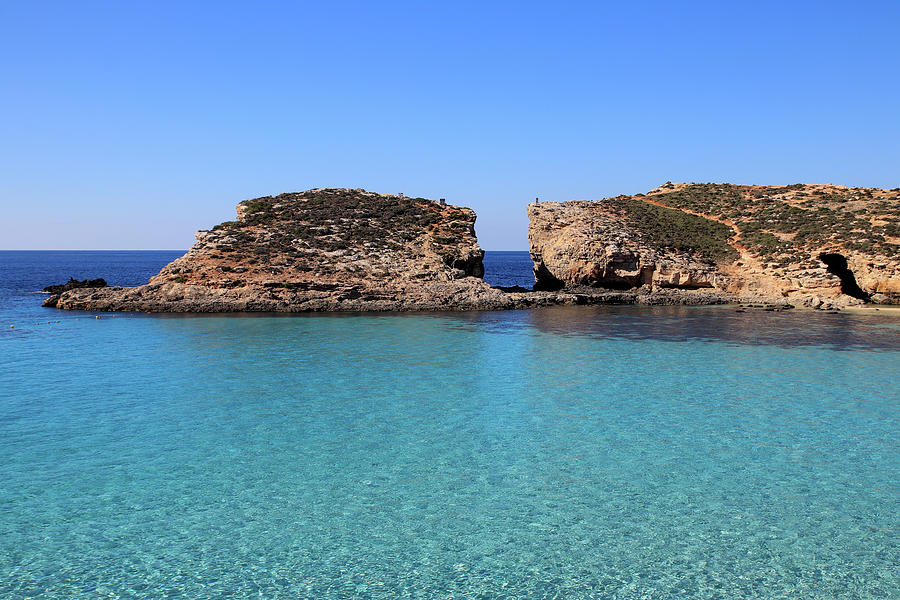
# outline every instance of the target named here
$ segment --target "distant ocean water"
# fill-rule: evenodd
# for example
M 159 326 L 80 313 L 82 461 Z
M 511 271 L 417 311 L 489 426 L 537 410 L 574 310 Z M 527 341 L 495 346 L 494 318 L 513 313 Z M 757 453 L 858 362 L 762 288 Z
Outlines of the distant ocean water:
M 726 307 L 564 307 L 527 311 L 390 315 L 182 316 L 76 313 L 40 308 L 39 288 L 74 277 L 105 277 L 112 284 L 139 285 L 181 251 L 167 252 L 0 252 L 0 598 L 603 598 L 900 598 L 900 319 L 892 316 L 812 313 L 737 313 Z M 487 280 L 500 285 L 531 285 L 528 253 L 487 253 Z
M 492 285 L 507 287 L 518 286 L 531 289 L 535 282 L 532 268 L 533 264 L 529 251 L 487 251 L 484 259 L 485 273 L 484 279 Z

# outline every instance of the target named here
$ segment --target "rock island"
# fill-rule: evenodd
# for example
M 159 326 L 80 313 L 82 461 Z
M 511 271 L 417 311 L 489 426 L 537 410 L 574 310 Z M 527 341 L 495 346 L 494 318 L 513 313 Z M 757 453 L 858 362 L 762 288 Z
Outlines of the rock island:
M 195 245 L 141 287 L 74 287 L 49 296 L 44 305 L 63 309 L 165 312 L 247 312 L 493 310 L 564 304 L 616 303 L 677 304 L 765 303 L 774 306 L 804 305 L 819 309 L 866 303 L 900 303 L 900 191 L 821 185 L 760 186 L 668 183 L 648 193 L 590 201 L 544 202 L 528 205 L 529 241 L 536 282 L 534 292 L 491 287 L 482 278 L 484 252 L 476 242 L 474 210 L 440 201 L 374 193 L 358 189 L 317 189 L 247 200 L 237 205 L 237 219 L 197 233 Z
M 720 184 L 666 184 L 648 193 L 590 201 L 531 204 L 528 208 L 530 244 L 538 289 L 563 289 L 578 286 L 624 289 L 706 291 L 723 293 L 739 298 L 783 299 L 813 307 L 873 303 L 888 304 L 900 302 L 900 189 L 886 190 L 824 185 L 759 186 Z

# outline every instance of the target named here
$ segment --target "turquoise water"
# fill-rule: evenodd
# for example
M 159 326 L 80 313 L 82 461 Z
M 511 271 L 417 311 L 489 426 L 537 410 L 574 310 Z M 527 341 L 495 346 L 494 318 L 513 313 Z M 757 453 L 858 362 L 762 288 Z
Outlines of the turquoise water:
M 9 287 L 0 317 L 19 324 L 0 333 L 0 598 L 897 598 L 900 590 L 899 318 L 803 313 L 736 313 L 726 308 L 570 308 L 469 314 L 207 317 L 84 314 L 35 309 L 19 302 L 33 282 Z M 21 259 L 5 271 L 8 283 Z

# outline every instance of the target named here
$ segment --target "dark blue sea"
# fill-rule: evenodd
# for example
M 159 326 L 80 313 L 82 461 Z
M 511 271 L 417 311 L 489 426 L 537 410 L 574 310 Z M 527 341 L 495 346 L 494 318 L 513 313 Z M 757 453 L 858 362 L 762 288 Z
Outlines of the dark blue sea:
M 201 316 L 67 312 L 41 308 L 39 288 L 69 279 L 103 277 L 113 284 L 140 285 L 180 252 L 0 252 L 0 599 L 468 598 L 759 599 L 883 599 L 900 597 L 900 321 L 890 310 L 870 315 L 805 312 L 737 313 L 727 307 L 561 307 L 524 311 L 383 315 Z M 486 279 L 495 284 L 529 287 L 532 282 L 528 253 L 488 253 Z
M 484 279 L 493 286 L 511 287 L 516 286 L 531 289 L 535 282 L 532 268 L 533 263 L 529 252 L 515 251 L 490 251 L 486 253 L 484 261 L 485 269 Z

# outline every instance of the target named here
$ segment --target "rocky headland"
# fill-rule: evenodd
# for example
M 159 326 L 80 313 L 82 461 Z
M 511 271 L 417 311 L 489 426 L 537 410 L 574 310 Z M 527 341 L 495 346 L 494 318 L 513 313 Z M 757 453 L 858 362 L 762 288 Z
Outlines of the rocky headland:
M 196 234 L 196 243 L 184 256 L 165 266 L 147 285 L 130 288 L 75 289 L 62 294 L 55 303 L 60 309 L 119 310 L 159 312 L 265 312 L 452 310 L 505 307 L 510 301 L 505 294 L 482 281 L 484 251 L 478 246 L 474 231 L 475 213 L 471 209 L 420 198 L 379 194 L 357 189 L 316 189 L 244 201 L 237 205 L 237 218 Z
M 357 189 L 318 189 L 244 201 L 237 205 L 237 219 L 197 233 L 195 245 L 182 257 L 167 265 L 145 285 L 132 288 L 74 285 L 56 291 L 44 304 L 62 309 L 163 312 L 247 312 L 493 310 L 564 304 L 695 304 L 754 303 L 785 307 L 793 303 L 828 308 L 867 302 L 900 304 L 900 191 L 802 185 L 781 187 L 667 183 L 649 193 L 593 201 L 547 202 L 528 205 L 529 237 L 536 282 L 534 291 L 499 289 L 484 283 L 483 251 L 478 245 L 474 229 L 476 215 L 471 209 L 422 198 L 379 194 Z
M 827 185 L 752 186 L 721 184 L 666 184 L 648 193 L 600 200 L 540 203 L 528 205 L 530 250 L 535 267 L 536 289 L 563 290 L 583 287 L 643 290 L 652 295 L 665 290 L 726 296 L 743 301 L 787 302 L 817 308 L 835 308 L 867 303 L 900 304 L 900 189 L 888 190 Z

